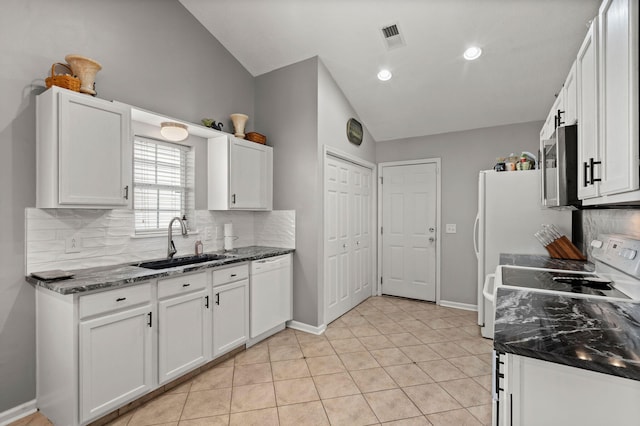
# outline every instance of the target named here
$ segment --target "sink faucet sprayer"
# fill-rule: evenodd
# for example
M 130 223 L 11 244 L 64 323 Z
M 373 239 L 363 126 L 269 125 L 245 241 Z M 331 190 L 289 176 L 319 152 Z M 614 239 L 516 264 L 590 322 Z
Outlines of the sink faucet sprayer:
M 172 237 L 172 228 L 173 224 L 176 220 L 180 223 L 181 227 L 181 232 L 184 238 L 188 237 L 188 232 L 186 224 L 183 220 L 178 217 L 174 217 L 169 223 L 168 228 L 168 245 L 167 258 L 171 259 L 175 255 L 177 251 L 174 243 Z

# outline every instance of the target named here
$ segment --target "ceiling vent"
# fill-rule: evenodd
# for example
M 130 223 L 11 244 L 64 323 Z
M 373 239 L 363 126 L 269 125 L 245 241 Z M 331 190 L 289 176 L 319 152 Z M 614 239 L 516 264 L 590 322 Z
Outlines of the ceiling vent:
M 388 26 L 382 27 L 381 31 L 385 44 L 388 50 L 394 49 L 400 47 L 405 46 L 405 42 L 403 37 L 401 34 L 397 23 Z

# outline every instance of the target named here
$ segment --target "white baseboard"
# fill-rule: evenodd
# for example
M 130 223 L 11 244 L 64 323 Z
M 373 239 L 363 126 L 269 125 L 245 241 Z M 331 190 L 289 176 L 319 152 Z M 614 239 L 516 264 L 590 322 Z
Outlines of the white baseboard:
M 326 329 L 326 325 L 322 324 L 319 326 L 314 326 L 304 323 L 292 320 L 287 322 L 287 327 L 293 329 L 298 330 L 317 335 L 321 335 Z
M 462 303 L 449 301 L 441 300 L 440 303 L 441 306 L 460 309 L 472 311 L 477 311 L 477 305 L 469 304 Z
M 4 426 L 36 412 L 37 410 L 37 404 L 35 399 L 0 413 L 0 426 Z

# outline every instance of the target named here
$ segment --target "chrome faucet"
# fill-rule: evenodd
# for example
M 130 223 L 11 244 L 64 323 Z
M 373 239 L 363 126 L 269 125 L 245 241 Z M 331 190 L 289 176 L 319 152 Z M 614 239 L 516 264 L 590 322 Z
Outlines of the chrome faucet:
M 170 259 L 177 253 L 172 237 L 172 228 L 173 224 L 176 220 L 180 223 L 181 227 L 181 232 L 184 237 L 188 237 L 188 231 L 186 225 L 184 221 L 178 217 L 174 217 L 169 223 L 168 228 L 168 245 L 167 258 Z

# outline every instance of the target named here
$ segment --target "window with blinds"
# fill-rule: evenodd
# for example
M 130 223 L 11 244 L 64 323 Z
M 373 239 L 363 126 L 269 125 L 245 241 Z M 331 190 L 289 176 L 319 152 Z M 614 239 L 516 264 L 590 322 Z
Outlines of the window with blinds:
M 166 230 L 171 219 L 176 216 L 182 218 L 183 214 L 191 221 L 194 212 L 193 157 L 191 147 L 183 145 L 149 139 L 136 136 L 134 140 L 134 184 L 133 199 L 136 234 L 151 233 Z

